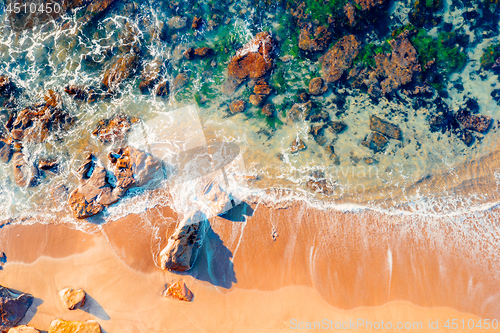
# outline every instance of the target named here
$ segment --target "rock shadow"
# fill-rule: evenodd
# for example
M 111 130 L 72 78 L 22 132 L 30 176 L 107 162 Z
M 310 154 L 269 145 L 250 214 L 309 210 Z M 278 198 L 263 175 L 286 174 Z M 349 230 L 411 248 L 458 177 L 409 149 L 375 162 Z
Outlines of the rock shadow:
M 87 294 L 86 295 L 85 300 L 85 304 L 81 307 L 79 309 L 93 315 L 102 320 L 110 320 L 110 317 L 104 309 L 94 298 Z
M 233 257 L 231 252 L 223 243 L 220 237 L 210 227 L 207 232 L 204 242 L 194 265 L 189 271 L 181 273 L 190 275 L 199 280 L 206 281 L 216 286 L 228 289 L 232 286 L 232 284 L 237 282 L 233 265 L 231 258 Z
M 247 217 L 249 217 L 253 216 L 254 210 L 250 205 L 245 202 L 241 202 L 241 203 L 235 206 L 219 216 L 223 218 L 234 222 L 246 222 Z
M 34 297 L 31 305 L 28 309 L 25 315 L 17 325 L 26 325 L 32 320 L 36 313 L 39 306 L 45 302 L 42 299 Z M 16 290 L 10 289 L 13 291 L 17 293 L 23 293 Z

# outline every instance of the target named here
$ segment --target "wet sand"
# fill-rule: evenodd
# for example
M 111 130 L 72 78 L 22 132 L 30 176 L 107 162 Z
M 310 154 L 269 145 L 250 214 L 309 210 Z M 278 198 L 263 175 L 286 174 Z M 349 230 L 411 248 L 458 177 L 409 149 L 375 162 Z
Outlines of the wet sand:
M 461 223 L 454 219 L 429 220 L 370 212 L 347 213 L 317 210 L 296 202 L 288 208 L 278 209 L 263 205 L 243 204 L 225 216 L 211 219 L 211 228 L 195 266 L 191 272 L 182 274 L 161 271 L 156 265 L 158 252 L 165 244 L 165 237 L 175 229 L 177 215 L 168 207 L 158 207 L 139 215 L 132 214 L 103 226 L 93 226 L 94 235 L 73 230 L 63 225 L 4 226 L 0 238 L 0 245 L 9 260 L 0 274 L 0 284 L 36 296 L 35 303 L 23 322 L 46 330 L 53 318 L 72 320 L 96 319 L 107 332 L 271 332 L 288 331 L 302 323 L 330 320 L 334 323 L 360 319 L 372 322 L 422 322 L 423 328 L 405 330 L 409 332 L 428 331 L 429 321 L 439 320 L 440 331 L 450 331 L 442 327 L 447 319 L 500 319 L 498 244 L 488 236 L 498 223 L 497 210 L 478 215 L 463 216 Z M 71 311 L 64 309 L 57 292 L 67 286 L 85 289 L 90 297 L 83 310 Z M 182 279 L 195 294 L 194 302 L 188 303 L 164 298 L 161 294 L 167 284 Z M 274 227 L 279 235 L 275 242 L 270 235 Z M 370 331 L 361 326 L 355 331 Z

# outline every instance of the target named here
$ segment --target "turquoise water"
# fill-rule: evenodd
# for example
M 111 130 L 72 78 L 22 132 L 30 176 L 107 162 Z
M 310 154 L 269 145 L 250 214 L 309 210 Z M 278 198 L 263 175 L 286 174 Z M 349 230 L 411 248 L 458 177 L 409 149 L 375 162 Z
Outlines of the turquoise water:
M 465 175 L 459 171 L 469 162 L 488 155 L 496 149 L 499 136 L 495 120 L 500 118 L 500 108 L 493 96 L 499 87 L 496 69 L 482 65 L 481 59 L 486 48 L 499 42 L 498 6 L 494 3 L 447 1 L 429 10 L 430 16 L 415 32 L 412 43 L 418 49 L 420 60 L 433 55 L 438 66 L 389 95 L 373 98 L 364 87 L 354 87 L 346 76 L 330 85 L 327 92 L 319 96 L 310 96 L 315 110 L 326 112 L 331 120 L 344 122 L 348 127 L 341 133 L 335 134 L 325 130 L 326 145 L 320 145 L 310 133 L 311 121 L 289 123 L 285 114 L 308 88 L 309 80 L 324 75 L 320 59 L 343 35 L 354 34 L 361 43 L 361 53 L 351 66 L 373 66 L 367 45 L 389 52 L 385 43 L 400 28 L 409 26 L 414 2 L 391 1 L 371 11 L 365 11 L 355 6 L 358 23 L 354 28 L 347 25 L 342 1 L 318 2 L 313 0 L 305 3 L 305 12 L 309 17 L 301 21 L 289 13 L 299 7 L 299 2 L 226 2 L 196 1 L 175 3 L 166 1 L 116 1 L 106 10 L 87 22 L 81 20 L 85 7 L 66 13 L 56 20 L 22 31 L 13 31 L 6 11 L 1 12 L 0 43 L 0 74 L 10 78 L 19 90 L 15 107 L 4 106 L 0 113 L 2 128 L 12 114 L 41 101 L 49 89 L 61 95 L 63 110 L 74 117 L 75 123 L 68 129 L 50 136 L 42 143 L 22 142 L 22 152 L 32 164 L 45 157 L 56 157 L 60 163 L 59 173 L 45 172 L 36 186 L 24 188 L 14 183 L 12 163 L 0 163 L 0 220 L 37 218 L 50 220 L 56 215 L 73 222 L 64 197 L 77 186 L 76 170 L 91 151 L 107 166 L 106 153 L 119 144 L 103 144 L 91 134 L 99 121 L 120 113 L 139 118 L 132 131 L 150 131 L 148 121 L 188 105 L 195 105 L 205 138 L 234 142 L 241 148 L 244 174 L 237 173 L 229 191 L 239 198 L 260 197 L 269 200 L 300 199 L 313 201 L 320 206 L 334 206 L 346 209 L 365 207 L 449 213 L 465 207 L 492 207 L 497 201 L 496 165 L 489 158 L 485 168 L 486 187 L 469 174 L 470 185 L 456 189 Z M 269 118 L 258 108 L 248 103 L 254 84 L 248 80 L 242 83 L 234 93 L 227 93 L 228 65 L 233 55 L 261 31 L 270 31 L 275 41 L 273 68 L 265 79 L 273 89 L 266 101 L 274 104 L 278 116 Z M 428 118 L 438 112 L 436 101 L 441 100 L 453 114 L 467 107 L 468 98 L 477 102 L 476 113 L 494 118 L 493 126 L 485 134 L 472 132 L 476 141 L 469 147 L 461 140 L 456 128 L 432 132 Z M 120 57 L 132 50 L 139 51 L 140 61 L 133 75 L 121 82 L 111 98 L 90 103 L 75 100 L 63 90 L 70 84 L 101 90 L 104 73 Z M 131 191 L 126 198 L 105 210 L 105 220 L 174 200 L 180 209 L 184 202 L 181 198 L 186 188 L 169 188 L 166 182 L 163 188 L 170 191 L 175 199 L 141 190 Z M 376 153 L 360 144 L 370 134 L 369 115 L 376 115 L 398 126 L 403 134 L 403 141 L 390 139 L 384 150 Z M 333 35 L 324 50 L 306 52 L 298 48 L 301 23 L 308 22 L 314 27 L 325 26 Z M 142 70 L 152 64 L 160 64 L 160 81 L 169 81 L 170 93 L 163 97 L 139 89 Z M 334 191 L 328 195 L 313 192 L 307 184 L 314 172 L 321 170 Z M 183 56 L 188 47 L 211 47 L 215 53 L 205 58 L 189 60 Z M 245 112 L 232 116 L 228 105 L 237 98 L 246 101 L 248 106 Z M 419 96 L 408 95 L 404 92 L 422 84 L 430 87 L 429 93 Z M 460 36 L 444 48 L 436 46 L 443 38 L 442 31 Z M 295 154 L 291 152 L 291 144 L 298 137 L 305 143 L 306 149 Z M 148 141 L 135 138 L 127 143 L 149 152 Z M 189 77 L 185 86 L 176 88 L 174 82 L 180 72 Z M 335 164 L 325 148 L 331 142 L 341 163 Z M 202 17 L 203 23 L 199 30 L 190 27 L 194 16 Z M 433 177 L 445 179 L 441 183 L 426 182 Z M 478 16 L 468 14 L 473 7 L 478 7 Z M 256 180 L 246 181 L 244 176 L 255 176 Z M 377 163 L 367 164 L 364 159 L 374 159 Z M 50 194 L 63 185 L 65 190 Z

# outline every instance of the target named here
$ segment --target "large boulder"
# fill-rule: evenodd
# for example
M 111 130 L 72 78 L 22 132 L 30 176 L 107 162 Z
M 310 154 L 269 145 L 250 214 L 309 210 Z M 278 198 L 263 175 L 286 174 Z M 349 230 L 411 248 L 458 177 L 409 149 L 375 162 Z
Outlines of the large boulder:
M 176 271 L 186 271 L 192 268 L 195 262 L 204 240 L 204 238 L 209 227 L 209 223 L 204 214 L 199 211 L 188 213 L 180 223 L 172 235 L 169 237 L 167 246 L 161 251 L 160 256 L 161 268 Z
M 263 78 L 269 73 L 273 65 L 273 58 L 272 54 L 274 47 L 274 42 L 272 36 L 267 32 L 260 32 L 249 42 L 237 51 L 236 55 L 232 57 L 228 67 L 228 73 L 230 84 L 233 89 L 246 80 L 251 79 L 255 80 Z
M 49 327 L 49 333 L 101 333 L 101 328 L 99 324 L 95 321 L 91 320 L 87 320 L 86 322 L 74 321 L 68 321 L 57 319 L 52 321 Z
M 59 293 L 60 296 L 62 301 L 69 310 L 73 310 L 77 308 L 81 307 L 85 304 L 86 294 L 84 290 L 80 289 L 74 290 L 76 289 L 70 288 L 63 288 Z
M 178 281 L 169 286 L 164 292 L 164 296 L 167 297 L 173 298 L 184 301 L 190 302 L 192 301 L 194 297 L 193 293 L 189 290 L 184 282 L 180 281 Z
M 7 288 L 0 286 L 0 315 L 1 319 L 0 326 L 0 332 L 4 332 L 17 325 L 22 319 L 31 305 L 33 301 L 33 296 L 28 294 L 19 294 L 15 293 Z
M 342 38 L 321 58 L 324 77 L 327 82 L 334 82 L 340 79 L 345 71 L 351 67 L 353 59 L 357 56 L 361 44 L 354 35 L 349 35 Z
M 376 131 L 390 138 L 396 139 L 398 140 L 402 140 L 402 133 L 399 127 L 398 126 L 384 120 L 374 115 L 370 116 L 370 128 L 372 131 Z

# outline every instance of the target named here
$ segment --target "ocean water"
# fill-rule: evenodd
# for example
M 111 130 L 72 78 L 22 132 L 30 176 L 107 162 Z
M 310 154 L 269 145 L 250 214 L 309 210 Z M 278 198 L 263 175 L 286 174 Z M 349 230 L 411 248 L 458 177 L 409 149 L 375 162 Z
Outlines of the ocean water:
M 5 222 L 62 221 L 78 223 L 67 207 L 66 197 L 78 184 L 76 171 L 90 152 L 96 155 L 104 166 L 110 166 L 106 159 L 107 153 L 119 144 L 103 144 L 91 134 L 100 120 L 122 113 L 140 119 L 132 127 L 127 144 L 152 153 L 151 135 L 170 131 L 153 125 L 158 117 L 168 117 L 184 107 L 191 106 L 196 109 L 199 125 L 196 133 L 181 129 L 167 141 L 181 152 L 191 148 L 189 142 L 196 136 L 199 140 L 233 142 L 241 151 L 224 189 L 235 198 L 279 204 L 299 200 L 321 208 L 335 208 L 347 211 L 370 209 L 396 214 L 413 214 L 444 216 L 473 211 L 483 212 L 497 206 L 500 175 L 497 143 L 500 138 L 497 123 L 500 118 L 500 107 L 493 97 L 495 89 L 499 89 L 498 76 L 494 70 L 481 68 L 481 59 L 485 48 L 499 42 L 499 21 L 481 25 L 467 13 L 478 10 L 476 3 L 447 0 L 435 12 L 443 19 L 435 25 L 422 27 L 430 37 L 437 40 L 444 25 L 451 31 L 459 31 L 467 41 L 456 45 L 459 52 L 466 55 L 463 66 L 445 75 L 442 81 L 425 96 L 414 97 L 404 94 L 402 87 L 388 97 L 372 98 L 364 89 L 354 88 L 344 80 L 335 83 L 321 96 L 311 96 L 315 109 L 327 112 L 332 120 L 341 120 L 348 126 L 341 134 L 325 133 L 328 143 L 333 142 L 340 164 L 333 163 L 325 149 L 310 134 L 310 121 L 288 124 L 285 114 L 298 99 L 311 79 L 322 75 L 320 56 L 327 51 L 307 53 L 297 49 L 299 31 L 289 10 L 299 2 L 205 1 L 176 2 L 162 1 L 115 1 L 107 10 L 88 22 L 80 21 L 84 9 L 65 13 L 56 20 L 21 31 L 11 29 L 10 15 L 5 6 L 0 10 L 0 74 L 9 77 L 20 90 L 16 108 L 2 107 L 0 114 L 2 129 L 11 115 L 42 100 L 48 89 L 60 94 L 64 110 L 74 117 L 75 123 L 67 130 L 50 136 L 45 142 L 38 144 L 22 142 L 22 151 L 30 162 L 35 163 L 42 157 L 56 157 L 60 163 L 59 172 L 43 174 L 36 186 L 23 188 L 14 183 L 12 163 L 0 163 L 0 220 Z M 260 31 L 269 31 L 275 40 L 274 66 L 268 79 L 273 91 L 266 101 L 274 103 L 278 112 L 276 118 L 266 118 L 257 107 L 248 104 L 252 83 L 246 81 L 232 94 L 224 90 L 229 60 Z M 162 204 L 170 204 L 180 211 L 192 210 L 197 185 L 193 183 L 173 184 L 167 179 L 155 189 L 135 189 L 90 222 L 101 223 Z M 438 111 L 434 101 L 439 95 L 453 114 L 465 107 L 468 99 L 477 101 L 477 114 L 492 117 L 493 125 L 486 134 L 474 133 L 476 140 L 469 148 L 452 130 L 431 132 L 428 118 Z M 140 63 L 135 74 L 122 82 L 112 98 L 92 103 L 77 101 L 63 91 L 69 84 L 100 89 L 104 73 L 118 58 L 130 52 L 131 44 L 140 51 Z M 353 32 L 364 43 L 382 44 L 394 30 L 409 24 L 408 15 L 414 5 L 414 1 L 390 1 L 382 10 L 384 16 Z M 360 144 L 370 132 L 370 115 L 376 115 L 398 125 L 403 134 L 403 141 L 391 140 L 383 151 L 375 153 Z M 139 87 L 142 69 L 156 62 L 160 62 L 162 79 L 170 82 L 170 93 L 165 97 L 142 93 Z M 315 171 L 320 171 L 334 190 L 327 195 L 310 190 L 307 185 Z M 188 60 L 182 57 L 187 47 L 213 47 L 214 55 L 201 59 Z M 228 105 L 236 99 L 245 99 L 248 105 L 244 113 L 231 115 Z M 304 141 L 307 149 L 292 155 L 290 146 L 297 137 Z M 190 78 L 185 86 L 174 90 L 175 76 L 183 72 Z M 204 21 L 200 30 L 191 29 L 194 15 L 201 15 Z M 336 32 L 328 47 L 350 31 L 329 27 Z M 499 9 L 493 4 L 491 17 L 498 17 Z M 324 24 L 321 17 L 310 21 L 316 26 Z M 186 27 L 177 28 L 175 22 L 186 22 Z M 376 159 L 374 164 L 364 163 L 365 158 Z M 63 185 L 64 191 L 51 194 Z

